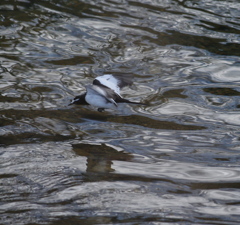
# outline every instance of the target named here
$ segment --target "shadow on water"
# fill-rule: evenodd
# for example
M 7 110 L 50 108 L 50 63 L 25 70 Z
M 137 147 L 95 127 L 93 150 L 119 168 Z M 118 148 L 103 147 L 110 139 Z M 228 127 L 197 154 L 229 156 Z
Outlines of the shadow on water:
M 31 111 L 25 110 L 8 110 L 2 111 L 1 117 L 5 119 L 3 121 L 0 125 L 9 129 L 12 132 L 5 131 L 5 134 L 0 143 L 1 146 L 16 144 L 21 144 L 35 142 L 62 141 L 70 140 L 76 138 L 77 136 L 83 138 L 86 134 L 81 131 L 81 123 L 85 123 L 90 120 L 93 122 L 108 122 L 117 124 L 134 125 L 150 129 L 179 130 L 199 130 L 206 129 L 206 127 L 202 126 L 178 124 L 174 122 L 166 121 L 162 121 L 139 115 L 131 115 L 127 116 L 113 115 L 106 113 L 93 112 L 88 110 L 71 110 L 71 118 L 69 115 L 69 110 L 35 110 Z M 23 126 L 30 126 L 25 131 L 17 130 L 18 125 Z M 64 128 L 66 133 L 62 133 Z

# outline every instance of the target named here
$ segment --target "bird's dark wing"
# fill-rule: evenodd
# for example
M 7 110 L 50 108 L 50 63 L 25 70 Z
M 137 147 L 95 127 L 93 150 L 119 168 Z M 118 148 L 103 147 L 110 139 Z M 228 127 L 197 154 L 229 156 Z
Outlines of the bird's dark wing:
M 115 100 L 119 95 L 116 93 L 111 89 L 107 87 L 104 87 L 96 85 L 90 85 L 88 86 L 87 87 L 87 92 L 90 94 L 97 94 L 103 96 L 107 101 L 111 102 L 116 106 L 117 106 L 117 102 L 116 104 Z
M 132 85 L 133 83 L 133 78 L 132 74 L 120 73 L 115 73 L 117 74 L 112 74 L 112 76 L 116 78 L 118 80 L 118 84 L 119 88 L 123 88 L 123 87 Z

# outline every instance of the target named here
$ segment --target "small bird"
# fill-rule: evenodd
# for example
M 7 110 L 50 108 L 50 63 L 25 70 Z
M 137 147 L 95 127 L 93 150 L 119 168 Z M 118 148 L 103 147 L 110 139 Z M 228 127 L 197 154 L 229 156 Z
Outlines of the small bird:
M 120 91 L 122 87 L 128 86 L 132 84 L 132 78 L 133 77 L 128 74 L 105 74 L 94 79 L 92 85 L 88 85 L 86 88 L 86 92 L 74 98 L 69 105 L 75 104 L 80 105 L 91 105 L 97 107 L 99 112 L 103 112 L 106 108 L 112 109 L 116 109 L 118 105 L 118 103 L 124 103 L 137 104 L 146 105 L 143 103 L 130 101 L 126 99 L 125 99 L 120 95 Z

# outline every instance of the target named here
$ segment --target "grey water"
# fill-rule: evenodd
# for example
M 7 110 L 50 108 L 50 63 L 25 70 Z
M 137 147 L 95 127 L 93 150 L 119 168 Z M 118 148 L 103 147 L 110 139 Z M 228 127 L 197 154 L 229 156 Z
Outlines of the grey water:
M 132 224 L 223 224 L 228 225 L 239 224 L 240 216 L 240 102 L 240 2 L 236 0 L 110 0 L 1 0 L 0 5 L 0 192 L 0 224 L 59 224 Z M 134 83 L 131 87 L 123 89 L 122 95 L 131 100 L 144 102 L 148 105 L 120 105 L 117 111 L 109 110 L 101 113 L 88 106 L 68 106 L 71 99 L 84 91 L 86 86 L 97 76 L 116 72 L 130 73 L 134 78 Z

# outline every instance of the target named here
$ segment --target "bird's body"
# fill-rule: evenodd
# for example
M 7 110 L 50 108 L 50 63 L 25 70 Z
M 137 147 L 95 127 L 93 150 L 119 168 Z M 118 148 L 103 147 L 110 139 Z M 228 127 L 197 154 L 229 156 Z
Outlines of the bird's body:
M 70 104 L 87 105 L 91 105 L 97 107 L 100 112 L 105 111 L 103 110 L 107 108 L 110 109 L 116 109 L 118 105 L 118 103 L 122 103 L 143 104 L 138 102 L 133 102 L 123 98 L 120 94 L 120 89 L 124 87 L 132 84 L 132 77 L 127 74 L 119 74 L 115 75 L 109 74 L 108 74 L 95 78 L 92 85 L 88 85 L 86 88 L 86 93 L 83 94 L 75 97 L 71 102 Z

